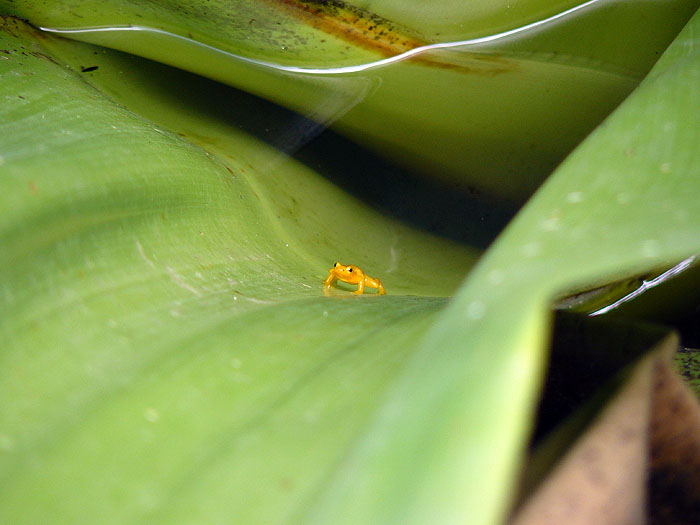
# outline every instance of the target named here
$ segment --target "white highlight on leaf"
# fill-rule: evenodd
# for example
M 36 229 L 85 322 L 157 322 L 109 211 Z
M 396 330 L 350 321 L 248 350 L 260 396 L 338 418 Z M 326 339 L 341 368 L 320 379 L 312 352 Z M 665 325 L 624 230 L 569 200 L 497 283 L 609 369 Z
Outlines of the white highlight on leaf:
M 575 191 L 568 194 L 567 194 L 566 198 L 569 203 L 579 203 L 583 201 L 583 193 L 580 191 Z
M 154 408 L 147 408 L 144 412 L 144 417 L 148 422 L 153 423 L 157 422 L 160 418 L 160 413 Z
M 182 277 L 176 273 L 174 269 L 168 266 L 166 268 L 173 281 L 180 287 L 192 293 L 197 296 L 201 296 L 201 293 L 196 289 L 184 281 Z
M 611 304 L 589 314 L 591 316 L 595 316 L 604 314 L 637 297 L 649 289 L 659 285 L 667 280 L 672 278 L 687 269 L 692 264 L 696 257 L 697 256 L 691 256 L 655 278 L 649 281 L 644 280 L 639 288 L 630 293 Z
M 547 231 L 556 231 L 560 229 L 560 219 L 557 217 L 551 217 L 542 221 L 541 226 L 542 230 Z
M 539 253 L 540 249 L 540 244 L 536 242 L 531 242 L 524 245 L 522 249 L 523 255 L 529 258 L 535 257 Z
M 138 239 L 135 239 L 135 243 L 138 251 L 141 257 L 146 261 L 148 265 L 154 268 L 155 268 L 155 264 L 151 259 L 147 257 L 145 253 L 142 245 Z
M 467 315 L 470 319 L 477 320 L 483 317 L 486 308 L 484 302 L 477 300 L 470 302 L 467 308 Z
M 203 48 L 207 51 L 222 55 L 227 58 L 245 62 L 255 66 L 270 68 L 281 71 L 314 75 L 322 75 L 352 73 L 360 72 L 397 62 L 434 50 L 476 46 L 501 40 L 505 40 L 512 36 L 532 30 L 559 20 L 598 3 L 601 0 L 589 0 L 583 3 L 544 19 L 500 33 L 459 41 L 430 44 L 414 48 L 394 56 L 376 61 L 352 66 L 325 68 L 308 68 L 278 64 L 270 62 L 261 61 L 227 52 L 189 38 L 162 30 L 143 26 L 130 25 L 130 26 L 82 28 L 61 28 L 39 27 L 43 31 L 65 35 L 75 35 L 102 32 L 137 31 L 148 32 L 162 35 L 182 41 L 190 45 Z
M 619 204 L 626 204 L 630 202 L 631 198 L 630 194 L 626 192 L 621 192 L 617 194 L 616 199 Z
M 502 270 L 498 269 L 493 269 L 488 273 L 487 278 L 490 283 L 494 285 L 499 285 L 503 282 L 504 278 L 504 274 Z
M 659 242 L 654 239 L 650 239 L 643 242 L 642 247 L 642 252 L 645 257 L 650 258 L 656 257 L 658 255 L 660 248 Z

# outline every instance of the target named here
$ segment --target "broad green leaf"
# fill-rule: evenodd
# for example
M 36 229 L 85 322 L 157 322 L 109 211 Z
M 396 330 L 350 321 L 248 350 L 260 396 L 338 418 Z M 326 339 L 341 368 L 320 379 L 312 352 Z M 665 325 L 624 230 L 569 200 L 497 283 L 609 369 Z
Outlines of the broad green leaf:
M 330 125 L 367 147 L 462 190 L 477 190 L 520 205 L 572 148 L 630 92 L 698 6 L 698 0 L 622 4 L 605 0 L 581 3 L 543 0 L 500 1 L 485 7 L 483 3 L 377 1 L 354 4 L 339 2 L 271 1 L 204 2 L 197 0 L 158 2 L 67 0 L 47 3 L 28 0 L 3 1 L 9 12 L 67 36 L 133 53 L 213 78 L 262 96 Z
M 41 521 L 122 523 L 137 520 L 280 522 L 299 512 L 362 429 L 379 399 L 479 252 L 406 227 L 368 208 L 303 165 L 239 129 L 238 122 L 271 110 L 253 99 L 150 62 L 38 34 L 16 20 L 5 19 L 0 32 L 0 183 L 0 339 L 3 343 L 0 358 L 0 517 L 3 522 L 24 523 Z M 326 298 L 320 285 L 336 259 L 357 264 L 382 279 L 390 295 L 355 297 L 342 285 Z M 227 104 L 243 106 L 237 120 L 217 119 L 197 97 L 224 97 Z M 80 73 L 79 65 L 98 56 L 99 72 Z M 176 86 L 190 94 L 180 99 L 168 87 Z M 118 103 L 96 88 L 109 86 Z M 299 118 L 282 112 L 292 128 Z
M 211 95 L 212 85 L 117 53 L 37 35 L 15 21 L 3 24 L 0 60 L 0 179 L 4 189 L 0 197 L 0 339 L 7 342 L 0 359 L 1 514 L 10 522 L 185 521 L 451 522 L 495 523 L 504 513 L 544 362 L 547 308 L 558 295 L 679 260 L 699 248 L 693 230 L 698 218 L 692 205 L 698 165 L 691 153 L 698 137 L 691 118 L 698 110 L 692 87 L 698 78 L 697 18 L 639 91 L 561 169 L 486 256 L 447 311 L 445 303 L 475 258 L 476 251 L 422 234 L 374 212 L 314 173 L 238 129 L 239 120 L 218 117 L 195 99 Z M 632 87 L 607 70 L 566 65 L 534 61 L 521 86 L 535 79 L 559 89 L 557 101 L 586 79 L 606 93 L 582 112 L 600 111 L 611 91 L 617 99 Z M 340 114 L 367 89 L 362 76 L 300 84 L 292 74 L 273 88 L 307 104 L 315 92 L 324 116 Z M 391 295 L 354 297 L 340 291 L 323 298 L 319 284 L 334 259 L 357 261 L 384 281 Z M 397 112 L 359 120 L 369 126 L 384 121 L 399 129 L 423 100 L 395 97 Z M 565 139 L 576 135 L 563 125 L 546 128 L 542 108 L 563 108 L 544 101 L 534 109 L 539 118 L 503 137 L 503 144 L 534 127 Z M 382 79 L 430 81 L 426 66 L 408 63 Z M 254 86 L 278 78 L 227 63 L 225 71 Z M 227 104 L 247 106 L 240 113 L 261 113 L 257 105 L 231 91 Z M 480 87 L 483 104 L 499 91 L 493 78 Z M 537 98 L 535 88 L 508 106 L 527 116 L 517 101 Z M 192 107 L 173 93 L 184 86 L 192 95 Z M 135 46 L 173 51 L 134 36 Z M 200 56 L 180 48 L 180 57 L 201 65 Z M 339 102 L 329 94 L 331 84 L 347 94 Z M 437 103 L 425 115 L 455 110 Z M 558 68 L 575 73 L 559 83 Z M 452 85 L 461 86 L 466 77 L 454 75 Z M 439 95 L 450 100 L 449 82 Z M 428 126 L 426 136 L 444 137 Z M 100 68 L 80 74 L 80 65 Z M 484 63 L 461 55 L 471 65 Z
M 513 478 L 518 456 L 522 451 L 540 373 L 545 361 L 550 306 L 555 298 L 664 265 L 671 265 L 700 251 L 700 211 L 697 205 L 700 162 L 696 147 L 700 142 L 698 86 L 700 82 L 700 15 L 696 14 L 638 89 L 560 167 L 506 229 L 467 278 L 467 282 L 428 333 L 367 432 L 324 491 L 312 516 L 321 524 L 336 515 L 355 516 L 361 508 L 363 518 L 379 515 L 404 523 L 441 522 L 494 523 L 506 508 L 497 488 Z M 480 411 L 471 410 L 473 399 L 480 399 Z M 392 476 L 399 470 L 399 482 Z

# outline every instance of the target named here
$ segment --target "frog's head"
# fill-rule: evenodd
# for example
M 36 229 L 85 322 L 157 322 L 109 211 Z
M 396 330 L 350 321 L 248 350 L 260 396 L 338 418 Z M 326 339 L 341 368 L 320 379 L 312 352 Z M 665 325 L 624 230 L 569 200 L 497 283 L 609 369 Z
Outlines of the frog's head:
M 333 269 L 333 274 L 340 280 L 351 283 L 355 282 L 359 282 L 361 278 L 362 272 L 357 266 L 353 265 L 344 265 L 339 262 L 335 262 Z

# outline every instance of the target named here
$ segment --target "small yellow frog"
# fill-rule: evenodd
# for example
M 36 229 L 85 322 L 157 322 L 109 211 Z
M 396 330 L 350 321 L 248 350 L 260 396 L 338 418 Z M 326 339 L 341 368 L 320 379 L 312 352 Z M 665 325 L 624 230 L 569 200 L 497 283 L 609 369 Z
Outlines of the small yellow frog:
M 331 285 L 337 280 L 352 284 L 358 284 L 358 289 L 353 294 L 363 294 L 365 286 L 378 289 L 378 295 L 387 294 L 379 279 L 373 278 L 366 274 L 358 267 L 354 265 L 345 266 L 337 261 L 329 271 L 329 275 L 324 282 L 325 289 L 330 289 Z

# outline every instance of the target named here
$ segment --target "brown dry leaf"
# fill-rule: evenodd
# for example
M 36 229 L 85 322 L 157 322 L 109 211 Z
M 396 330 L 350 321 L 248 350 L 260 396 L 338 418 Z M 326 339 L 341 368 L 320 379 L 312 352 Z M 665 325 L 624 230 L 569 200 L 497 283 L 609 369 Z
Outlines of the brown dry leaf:
M 655 374 L 654 394 L 652 405 L 650 436 L 650 452 L 649 501 L 652 524 L 660 524 L 688 525 L 700 523 L 700 412 L 697 399 L 680 377 L 665 360 L 657 363 Z
M 539 476 L 544 478 L 529 496 L 523 499 L 511 521 L 511 525 L 662 524 L 683 524 L 700 523 L 700 404 L 671 366 L 671 358 L 678 346 L 678 338 L 671 333 L 659 338 L 652 329 L 649 333 L 655 342 L 644 348 L 652 348 L 628 369 L 616 374 L 605 390 L 614 392 L 586 429 L 581 431 L 582 420 L 591 421 L 586 414 L 601 403 L 595 399 L 546 439 L 550 443 L 540 448 L 561 449 L 564 442 L 573 443 L 554 465 L 545 478 L 541 473 L 544 454 L 540 454 L 540 465 L 530 469 L 524 480 Z M 594 369 L 600 361 L 590 357 L 601 349 L 590 350 L 600 339 L 577 341 L 576 348 L 554 348 L 552 364 L 561 363 L 561 353 L 574 361 L 573 368 L 580 367 L 581 374 L 602 373 L 602 369 Z M 580 356 L 572 355 L 588 349 L 588 370 L 584 369 Z M 607 355 L 608 361 L 603 367 L 613 368 L 616 357 Z M 629 329 L 618 329 L 619 337 L 632 335 Z M 619 387 L 615 386 L 623 376 L 625 381 Z M 553 380 L 570 384 L 570 379 L 558 380 Z M 546 394 L 551 394 L 551 379 Z M 539 467 L 540 474 L 533 473 Z

